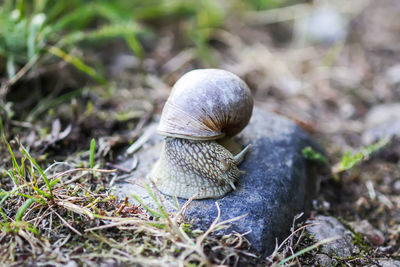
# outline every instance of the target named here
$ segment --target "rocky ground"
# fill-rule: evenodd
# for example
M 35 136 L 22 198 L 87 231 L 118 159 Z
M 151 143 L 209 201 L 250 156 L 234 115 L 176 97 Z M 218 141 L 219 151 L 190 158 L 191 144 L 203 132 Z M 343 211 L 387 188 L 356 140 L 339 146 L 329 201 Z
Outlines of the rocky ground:
M 37 64 L 27 72 L 19 65 L 18 80 L 7 79 L 6 72 L 7 61 L 1 61 L 1 130 L 10 144 L 10 150 L 4 138 L 0 147 L 2 227 L 0 257 L 1 261 L 16 265 L 37 262 L 53 265 L 128 264 L 135 262 L 145 265 L 182 263 L 186 264 L 247 264 L 257 262 L 242 235 L 233 235 L 221 241 L 190 229 L 175 217 L 170 221 L 165 213 L 157 217 L 138 207 L 115 201 L 107 188 L 136 167 L 120 168 L 117 157 L 133 142 L 142 136 L 144 127 L 157 117 L 169 93 L 170 86 L 186 71 L 202 67 L 218 67 L 234 72 L 247 82 L 260 109 L 279 114 L 293 120 L 325 148 L 331 172 L 321 174 L 320 192 L 314 202 L 310 220 L 300 224 L 294 222 L 291 236 L 271 255 L 258 260 L 265 264 L 290 263 L 300 266 L 400 266 L 400 179 L 400 22 L 398 18 L 400 4 L 397 0 L 359 1 L 300 2 L 270 9 L 245 8 L 238 2 L 222 8 L 231 11 L 222 18 L 217 15 L 207 18 L 218 26 L 201 28 L 204 18 L 201 12 L 192 18 L 189 13 L 174 21 L 172 11 L 160 20 L 149 17 L 142 23 L 154 30 L 140 34 L 141 47 L 134 56 L 129 46 L 120 41 L 85 45 L 71 49 L 71 55 L 82 58 L 102 74 L 107 83 L 95 75 L 88 79 L 87 72 L 77 71 L 78 61 L 50 60 L 48 64 Z M 33 178 L 42 179 L 37 161 L 52 179 L 59 179 L 53 194 L 43 180 L 36 184 Z M 104 172 L 92 173 L 93 169 L 118 169 L 117 174 Z M 140 220 L 125 226 L 120 217 Z M 93 137 L 96 141 L 95 152 L 89 152 L 90 141 Z M 177 230 L 180 226 L 189 235 L 188 239 Z M 158 224 L 146 224 L 155 218 Z M 132 231 L 136 233 L 131 241 Z

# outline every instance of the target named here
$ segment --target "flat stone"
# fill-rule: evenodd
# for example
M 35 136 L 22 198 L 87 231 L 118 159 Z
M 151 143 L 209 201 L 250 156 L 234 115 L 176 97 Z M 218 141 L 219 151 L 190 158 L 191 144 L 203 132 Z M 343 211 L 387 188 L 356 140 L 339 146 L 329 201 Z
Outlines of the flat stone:
M 207 229 L 217 216 L 216 200 L 221 210 L 221 221 L 231 219 L 243 215 L 247 216 L 231 223 L 231 227 L 221 230 L 216 233 L 220 235 L 227 234 L 233 231 L 240 233 L 249 232 L 246 236 L 255 250 L 265 255 L 272 252 L 276 244 L 276 240 L 281 241 L 290 231 L 294 216 L 304 211 L 302 219 L 306 219 L 317 189 L 317 180 L 315 172 L 315 163 L 308 160 L 303 156 L 302 151 L 305 147 L 311 146 L 314 150 L 321 151 L 308 135 L 293 122 L 283 117 L 255 108 L 252 118 L 249 124 L 236 139 L 243 145 L 252 144 L 252 148 L 238 168 L 246 172 L 240 178 L 235 191 L 218 200 L 214 199 L 194 200 L 186 210 L 185 218 L 195 226 L 203 230 Z M 138 166 L 128 179 L 121 180 L 116 183 L 115 193 L 117 197 L 122 198 L 136 194 L 147 205 L 154 207 L 154 202 L 143 186 L 145 179 L 151 168 L 159 156 L 163 139 L 155 133 L 155 124 L 151 125 L 144 135 L 148 140 L 134 156 L 139 162 Z M 157 193 L 170 212 L 174 210 L 172 198 Z M 127 167 L 131 166 L 134 159 L 130 157 L 119 164 Z M 187 200 L 179 199 L 181 205 Z
M 331 257 L 336 256 L 346 258 L 351 256 L 357 249 L 353 243 L 352 232 L 347 228 L 334 217 L 319 215 L 313 219 L 306 222 L 313 225 L 306 228 L 307 232 L 314 238 L 315 242 L 319 242 L 331 238 L 337 238 L 337 239 L 327 243 L 323 244 L 320 248 L 320 252 L 327 255 Z

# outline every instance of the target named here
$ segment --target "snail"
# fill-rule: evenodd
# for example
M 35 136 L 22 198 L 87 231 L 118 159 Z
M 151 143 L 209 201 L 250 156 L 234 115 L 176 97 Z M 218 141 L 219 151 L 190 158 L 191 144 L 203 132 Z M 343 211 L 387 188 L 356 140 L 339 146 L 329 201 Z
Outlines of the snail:
M 166 136 L 160 157 L 153 167 L 149 177 L 159 191 L 167 195 L 188 199 L 192 197 L 199 199 L 206 198 L 218 198 L 235 189 L 235 184 L 242 172 L 237 167 L 244 158 L 250 147 L 249 145 L 235 155 L 228 149 L 232 148 L 222 146 L 221 140 L 228 140 L 242 130 L 249 122 L 253 108 L 253 99 L 249 88 L 238 76 L 225 70 L 213 69 L 199 69 L 190 71 L 184 75 L 176 82 L 162 111 L 160 122 L 157 129 L 158 133 Z

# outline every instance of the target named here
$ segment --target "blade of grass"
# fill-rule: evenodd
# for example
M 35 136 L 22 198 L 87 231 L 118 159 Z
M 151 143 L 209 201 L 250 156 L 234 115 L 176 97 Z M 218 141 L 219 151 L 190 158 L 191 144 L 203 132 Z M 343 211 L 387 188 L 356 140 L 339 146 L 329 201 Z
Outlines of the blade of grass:
M 98 74 L 95 69 L 91 67 L 86 64 L 79 58 L 65 52 L 59 48 L 54 46 L 51 46 L 48 50 L 50 53 L 62 59 L 66 62 L 71 64 L 76 68 L 91 77 L 95 80 L 100 84 L 105 84 L 106 82 L 105 78 Z
M 109 39 L 118 37 L 135 36 L 139 32 L 144 31 L 138 24 L 133 21 L 123 21 L 125 22 L 120 22 L 109 25 L 105 25 L 97 29 L 88 32 L 86 31 L 78 31 L 71 33 L 67 35 L 59 42 L 58 41 L 57 47 L 63 47 L 85 41 L 95 41 Z M 140 43 L 135 44 L 131 43 L 134 45 L 131 49 L 133 48 L 133 52 L 139 56 L 143 53 L 143 49 Z
M 0 213 L 3 218 L 3 219 L 5 223 L 8 223 L 8 219 L 7 216 L 1 206 L 0 207 Z
M 60 179 L 58 178 L 56 179 L 55 179 L 51 181 L 50 182 L 50 186 L 54 186 L 55 185 L 59 182 L 60 182 Z
M 31 224 L 27 222 L 23 221 L 19 221 L 12 224 L 12 225 L 18 229 L 25 229 L 33 233 L 38 236 L 39 236 L 39 232 L 36 227 L 35 227 Z M 21 234 L 20 231 L 19 234 Z
M 144 183 L 144 185 L 143 185 L 148 193 L 149 195 L 153 200 L 156 204 L 161 213 L 163 218 L 167 218 L 168 216 L 168 215 L 164 208 L 151 190 L 148 185 Z
M 132 195 L 136 201 L 138 201 L 141 206 L 149 212 L 152 216 L 157 218 L 162 217 L 164 216 L 160 213 L 152 209 L 145 204 L 144 203 L 140 198 L 140 197 L 135 194 L 132 194 Z
M 5 136 L 5 132 L 2 118 L 0 115 L 0 136 Z
M 94 158 L 95 150 L 96 142 L 94 138 L 91 140 L 90 147 L 90 168 L 93 169 L 94 163 Z
M 25 166 L 25 162 L 26 158 L 22 157 L 21 160 L 20 171 L 21 169 L 21 178 L 22 176 L 24 180 L 25 178 L 23 177 L 27 177 L 25 175 L 25 169 L 26 171 Z
M 320 241 L 315 244 L 303 249 L 296 253 L 283 260 L 278 263 L 278 266 L 281 266 L 287 262 L 301 255 L 318 247 L 324 244 L 331 242 L 340 238 L 341 237 L 332 237 Z
M 7 215 L 6 215 L 1 206 L 4 201 L 10 196 L 10 192 L 5 192 L 1 191 L 0 194 L 0 211 L 1 215 L 3 218 L 5 223 L 9 222 L 8 221 Z
M 141 60 L 143 60 L 144 56 L 144 50 L 138 39 L 137 39 L 135 35 L 130 34 L 125 36 L 125 39 L 133 53 Z
M 18 181 L 16 177 L 15 176 L 15 169 L 19 175 L 21 172 L 21 170 L 16 160 L 15 156 L 11 147 L 5 136 L 6 135 L 3 135 L 3 139 L 7 146 L 12 159 L 13 171 L 13 177 L 12 177 L 16 186 L 18 186 Z
M 22 218 L 22 217 L 25 213 L 26 211 L 35 201 L 35 200 L 31 198 L 27 200 L 18 210 L 16 214 L 16 222 L 20 222 Z
M 54 25 L 52 25 L 52 30 L 55 31 L 65 30 L 67 29 L 72 31 L 86 28 L 88 23 L 93 20 L 96 16 L 97 11 L 95 7 L 97 3 L 82 4 L 79 8 L 74 8 L 73 12 L 69 12 L 60 16 L 60 15 L 66 8 L 64 1 L 53 1 L 57 3 L 61 2 L 59 7 L 54 4 L 55 8 L 49 15 L 50 19 L 54 21 Z
M 27 168 L 30 175 L 31 179 L 33 183 L 31 187 L 36 191 L 37 191 L 38 186 L 36 176 L 34 169 L 34 167 L 31 162 L 31 166 L 28 165 Z
M 303 149 L 302 150 L 301 152 L 304 157 L 309 160 L 327 165 L 329 164 L 328 160 L 325 156 L 318 152 L 313 149 L 312 147 L 308 146 Z
M 52 188 L 48 179 L 44 173 L 42 169 L 38 164 L 31 156 L 21 144 L 21 150 L 22 154 L 26 156 L 36 168 L 40 174 L 44 181 L 48 189 L 50 194 L 49 196 L 52 200 L 54 198 L 52 190 Z M 44 193 L 43 190 L 42 192 Z
M 17 178 L 11 170 L 8 170 L 7 173 L 13 181 L 15 185 L 16 188 L 18 186 L 18 182 Z
M 351 169 L 352 168 L 358 163 L 364 160 L 368 159 L 371 154 L 381 149 L 387 145 L 389 143 L 390 139 L 388 138 L 384 138 L 371 145 L 362 148 L 359 152 L 355 153 L 353 153 L 349 151 L 344 154 L 340 162 L 339 162 L 332 167 L 332 171 L 334 174 Z
M 26 194 L 20 193 L 16 193 L 16 195 L 29 199 L 33 199 L 33 200 L 38 202 L 43 205 L 45 205 L 46 204 L 44 200 L 43 202 L 43 199 L 40 199 Z M 45 194 L 47 193 L 42 193 Z

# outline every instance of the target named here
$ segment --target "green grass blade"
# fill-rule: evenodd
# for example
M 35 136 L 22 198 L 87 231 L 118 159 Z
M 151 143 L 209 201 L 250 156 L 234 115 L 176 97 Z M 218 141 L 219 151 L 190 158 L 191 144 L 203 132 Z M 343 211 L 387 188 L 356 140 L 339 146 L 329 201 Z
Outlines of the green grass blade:
M 0 191 L 0 200 L 1 198 L 0 202 L 0 206 L 3 204 L 6 199 L 10 197 L 11 193 L 9 192 L 4 191 Z
M 33 190 L 34 190 L 40 195 L 42 195 L 48 198 L 52 198 L 52 197 L 49 193 L 45 192 L 37 187 L 38 186 L 32 186 Z M 29 198 L 29 196 L 27 195 L 23 195 L 27 198 Z
M 352 168 L 358 163 L 366 159 L 373 153 L 381 149 L 387 145 L 389 143 L 390 139 L 388 138 L 384 138 L 371 145 L 362 148 L 361 151 L 357 152 L 358 153 L 353 153 L 349 151 L 344 154 L 337 166 L 334 166 L 334 172 L 340 172 L 351 169 Z
M 339 239 L 339 237 L 331 237 L 333 238 L 328 238 L 320 241 L 315 244 L 303 249 L 287 258 L 286 258 L 278 263 L 278 266 L 280 266 L 293 259 L 301 255 L 318 247 L 322 245 L 333 241 Z
M 50 194 L 49 197 L 52 198 L 53 198 L 53 195 L 52 188 L 48 179 L 44 173 L 42 169 L 38 164 L 31 156 L 26 150 L 25 148 L 21 146 L 22 150 L 22 152 L 31 162 L 36 168 L 40 174 L 44 181 L 48 189 Z
M 91 77 L 99 83 L 101 84 L 105 84 L 107 82 L 106 81 L 102 76 L 97 73 L 95 69 L 91 67 L 86 64 L 79 58 L 65 52 L 59 48 L 54 46 L 53 46 L 48 49 L 50 53 L 62 59 L 66 62 L 71 64 L 76 68 Z
M 163 216 L 161 217 L 166 218 L 168 217 L 168 216 L 167 212 L 164 209 L 164 208 L 159 201 L 155 196 L 147 184 L 144 184 L 144 186 L 149 195 L 153 200 L 156 204 L 158 208 Z
M 145 204 L 144 203 L 136 194 L 131 195 L 135 198 L 135 200 L 139 202 L 141 206 L 149 212 L 152 216 L 157 218 L 164 217 L 163 214 L 160 213 L 152 209 Z
M 94 158 L 95 150 L 96 142 L 94 138 L 91 140 L 90 147 L 90 168 L 93 169 L 94 165 Z
M 166 226 L 163 224 L 150 222 L 147 224 L 150 225 L 160 229 L 166 229 Z
M 29 172 L 29 174 L 32 176 L 30 176 L 33 182 L 33 187 L 36 191 L 37 185 L 37 181 L 34 169 L 32 165 L 30 167 L 28 164 L 27 168 Z
M 27 230 L 33 233 L 38 236 L 39 236 L 39 232 L 36 227 L 29 223 L 24 221 L 20 221 L 10 224 L 10 227 L 12 224 L 16 230 L 23 229 Z
M 321 163 L 325 165 L 326 165 L 329 163 L 327 158 L 325 156 L 318 152 L 313 149 L 312 147 L 308 146 L 301 150 L 303 156 L 307 159 L 316 162 Z
M 25 170 L 26 172 L 25 166 L 25 162 L 26 158 L 22 157 L 24 158 L 21 158 L 21 166 L 20 164 L 21 176 L 24 180 L 26 176 L 25 175 Z
M 105 25 L 89 32 L 77 31 L 65 36 L 59 43 L 58 46 L 62 47 L 84 41 L 95 41 L 114 38 L 119 37 L 124 37 L 129 35 L 136 34 L 141 30 L 138 24 L 132 21 L 127 22 L 121 22 L 109 25 Z
M 0 213 L 5 223 L 8 223 L 8 219 L 7 216 L 1 206 L 0 207 Z
M 3 139 L 7 146 L 9 150 L 9 152 L 12 158 L 12 162 L 14 171 L 14 177 L 15 175 L 15 171 L 16 169 L 17 173 L 21 175 L 21 170 L 16 160 L 15 156 L 11 147 L 5 136 L 3 134 Z M 15 177 L 14 183 L 15 181 L 16 185 L 17 187 L 18 182 Z
M 21 193 L 16 193 L 16 195 L 29 199 L 32 199 L 37 202 L 43 205 L 45 205 L 46 204 L 44 200 L 39 198 L 37 198 L 33 196 L 28 195 Z M 48 195 L 49 194 L 45 193 L 46 194 Z
M 16 214 L 16 222 L 22 221 L 21 220 L 26 211 L 35 201 L 35 200 L 31 198 L 27 200 L 18 210 Z
M 57 179 L 55 179 L 51 181 L 50 182 L 50 186 L 52 187 L 61 181 L 60 180 L 58 177 Z
M 67 8 L 65 6 L 57 7 L 58 10 L 53 10 L 56 11 L 52 14 L 50 14 L 52 18 L 55 22 L 52 27 L 53 31 L 58 31 L 66 29 L 74 31 L 86 28 L 87 24 L 94 19 L 96 15 L 96 11 L 93 4 L 87 4 L 77 8 L 61 17 L 58 14 Z M 61 0 L 56 2 L 62 2 Z M 58 18 L 55 16 L 58 15 Z
M 144 58 L 144 50 L 138 39 L 134 35 L 130 34 L 125 36 L 125 39 L 133 53 L 141 60 Z
M 39 232 L 37 228 L 33 225 L 29 223 L 25 223 L 27 224 L 25 227 L 27 230 L 31 232 L 37 236 L 39 236 Z
M 16 187 L 18 186 L 18 180 L 17 178 L 11 170 L 8 170 L 7 173 L 9 176 L 13 181 Z
M 0 136 L 5 136 L 5 131 L 2 118 L 0 115 Z
M 6 199 L 10 196 L 10 192 L 8 192 L 0 191 L 0 210 L 1 216 L 2 216 L 5 223 L 9 222 L 8 221 L 7 215 L 5 213 L 1 206 Z
M 20 15 L 21 13 L 23 17 L 24 16 L 26 15 L 25 13 L 26 9 L 26 5 L 25 1 L 21 0 L 17 0 L 16 3 L 17 1 L 16 5 L 16 9 L 20 11 Z

